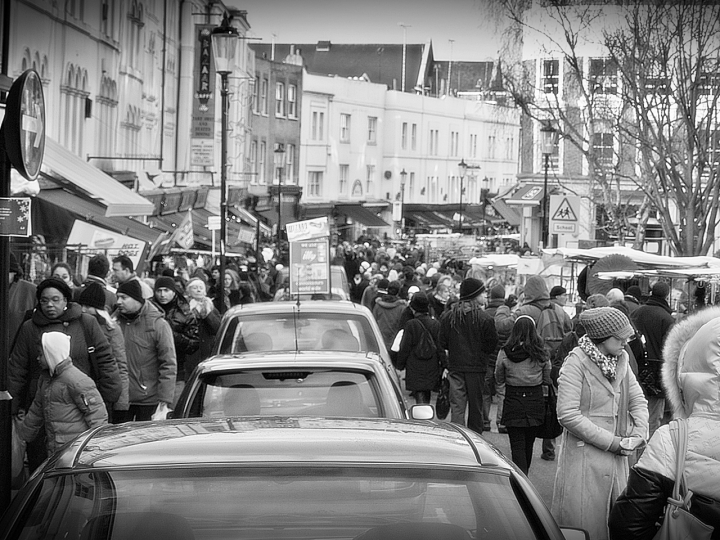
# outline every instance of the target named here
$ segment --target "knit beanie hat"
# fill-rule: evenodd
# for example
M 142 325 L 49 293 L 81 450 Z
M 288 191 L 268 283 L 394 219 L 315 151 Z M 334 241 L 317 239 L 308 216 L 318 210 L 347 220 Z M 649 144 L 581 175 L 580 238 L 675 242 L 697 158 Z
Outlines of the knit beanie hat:
M 555 286 L 550 290 L 549 295 L 551 299 L 556 297 L 567 293 L 567 291 L 564 287 L 560 286 Z
M 490 291 L 489 295 L 490 299 L 504 299 L 505 297 L 505 292 L 506 292 L 503 286 L 499 284 L 491 288 Z
M 157 278 L 154 285 L 154 292 L 161 288 L 165 288 L 175 292 L 176 290 L 175 280 L 171 277 L 163 275 Z
M 137 279 L 130 279 L 119 286 L 117 290 L 117 294 L 124 294 L 132 298 L 141 303 L 144 303 L 144 300 L 142 290 L 140 283 Z
M 429 301 L 426 295 L 422 292 L 418 292 L 413 296 L 411 301 L 410 306 L 414 311 L 422 313 L 429 313 Z
M 84 306 L 92 307 L 101 310 L 105 310 L 106 299 L 104 289 L 99 283 L 91 282 L 82 291 L 78 298 L 78 303 Z
M 626 292 L 626 296 L 628 295 L 633 297 L 638 301 L 640 301 L 642 297 L 642 291 L 639 286 L 635 285 L 633 285 L 628 288 Z
M 388 279 L 384 278 L 378 281 L 377 286 L 378 291 L 382 292 L 386 292 L 390 283 Z
M 36 297 L 39 302 L 41 295 L 42 291 L 48 288 L 54 288 L 58 290 L 65 298 L 68 303 L 72 300 L 72 291 L 68 285 L 64 281 L 60 279 L 55 277 L 51 277 L 44 280 L 37 286 L 36 293 Z
M 393 281 L 388 284 L 387 291 L 388 295 L 394 296 L 398 295 L 402 287 L 401 283 L 398 281 Z
M 664 282 L 656 282 L 652 288 L 652 296 L 660 298 L 667 298 L 670 292 L 670 288 L 668 284 Z
M 461 282 L 460 289 L 460 300 L 470 300 L 478 296 L 485 291 L 485 287 L 484 283 L 480 280 L 475 278 L 466 278 Z
M 580 321 L 583 325 L 589 338 L 594 339 L 601 339 L 612 337 L 623 340 L 634 336 L 634 331 L 628 319 L 620 310 L 610 307 L 599 307 L 586 310 L 580 314 Z

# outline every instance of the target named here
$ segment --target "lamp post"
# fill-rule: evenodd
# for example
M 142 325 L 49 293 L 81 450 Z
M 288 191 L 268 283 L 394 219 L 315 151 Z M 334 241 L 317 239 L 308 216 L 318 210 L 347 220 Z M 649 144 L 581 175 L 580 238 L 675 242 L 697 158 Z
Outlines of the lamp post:
M 464 188 L 463 184 L 464 182 L 464 178 L 467 172 L 468 166 L 462 158 L 461 161 L 458 165 L 458 170 L 460 178 L 460 198 L 459 221 L 459 232 L 462 233 L 463 219 L 463 194 Z
M 542 212 L 542 242 L 543 248 L 548 248 L 549 232 L 549 206 L 548 183 L 549 159 L 555 148 L 555 143 L 556 129 L 547 121 L 544 126 L 540 129 L 541 137 L 541 150 L 544 157 L 544 180 L 543 189 Z
M 280 252 L 281 232 L 281 202 L 282 180 L 282 176 L 284 165 L 285 149 L 283 143 L 277 143 L 274 152 L 274 163 L 278 173 L 278 203 L 277 210 L 278 214 L 277 227 L 277 246 L 278 252 Z
M 401 189 L 401 214 L 400 212 L 401 221 L 400 219 L 401 237 L 403 236 L 405 223 L 404 220 L 404 206 L 405 186 L 407 173 L 404 168 L 400 171 L 401 181 L 400 185 Z
M 234 71 L 238 37 L 238 31 L 230 25 L 228 20 L 225 16 L 220 26 L 213 29 L 211 34 L 213 54 L 216 72 L 221 78 L 221 176 L 220 199 L 220 272 L 219 282 L 217 286 L 219 301 L 219 310 L 221 314 L 225 312 L 225 287 L 224 283 L 226 258 L 227 214 L 227 151 L 229 92 L 228 76 Z

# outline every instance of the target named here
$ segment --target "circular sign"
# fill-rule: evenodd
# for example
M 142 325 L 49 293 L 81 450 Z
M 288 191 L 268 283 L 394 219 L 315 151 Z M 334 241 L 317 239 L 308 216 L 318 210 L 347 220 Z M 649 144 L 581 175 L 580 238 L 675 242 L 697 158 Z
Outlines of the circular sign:
M 39 174 L 43 159 L 45 143 L 45 110 L 42 83 L 36 71 L 31 69 L 26 71 L 18 78 L 13 83 L 8 94 L 6 105 L 5 119 L 3 125 L 6 151 L 9 159 L 15 169 L 28 180 L 35 180 Z

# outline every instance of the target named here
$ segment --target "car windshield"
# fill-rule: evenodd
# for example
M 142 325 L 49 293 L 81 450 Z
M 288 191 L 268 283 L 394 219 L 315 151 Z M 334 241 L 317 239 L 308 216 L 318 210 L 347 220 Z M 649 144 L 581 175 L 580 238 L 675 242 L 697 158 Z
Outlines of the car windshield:
M 292 313 L 272 314 L 253 314 L 252 317 L 240 315 L 231 319 L 220 342 L 219 354 L 231 354 L 247 352 L 270 351 L 321 350 L 336 351 L 369 352 L 380 353 L 380 348 L 370 324 L 367 319 L 359 315 L 350 315 L 334 313 L 312 313 L 300 309 L 295 321 Z
M 219 374 L 207 374 L 200 379 L 200 384 L 190 406 L 189 417 L 214 418 L 228 416 L 279 415 L 295 416 L 384 417 L 383 408 L 377 397 L 375 378 L 371 372 L 356 372 L 345 370 L 300 368 L 292 371 L 285 369 L 246 370 Z
M 21 517 L 21 522 L 13 537 L 21 539 L 108 540 L 187 540 L 257 538 L 374 540 L 419 539 L 535 539 L 536 534 L 517 497 L 509 478 L 500 473 L 449 470 L 441 467 L 403 468 L 388 466 L 352 467 L 312 465 L 300 466 L 189 468 L 97 471 L 47 477 L 38 490 L 32 512 Z

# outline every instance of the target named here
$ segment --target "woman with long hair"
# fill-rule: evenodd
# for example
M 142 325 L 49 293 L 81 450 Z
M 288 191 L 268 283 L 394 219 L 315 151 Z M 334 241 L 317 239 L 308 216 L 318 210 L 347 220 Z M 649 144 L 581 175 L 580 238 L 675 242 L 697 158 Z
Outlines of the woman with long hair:
M 538 334 L 534 319 L 528 315 L 521 315 L 515 321 L 506 345 L 499 350 L 495 370 L 495 378 L 498 385 L 505 384 L 505 394 L 503 406 L 502 424 L 506 427 L 510 441 L 512 461 L 527 475 L 530 467 L 537 430 L 544 420 L 544 398 L 543 385 L 549 386 L 551 382 L 550 374 L 551 366 L 542 338 Z

